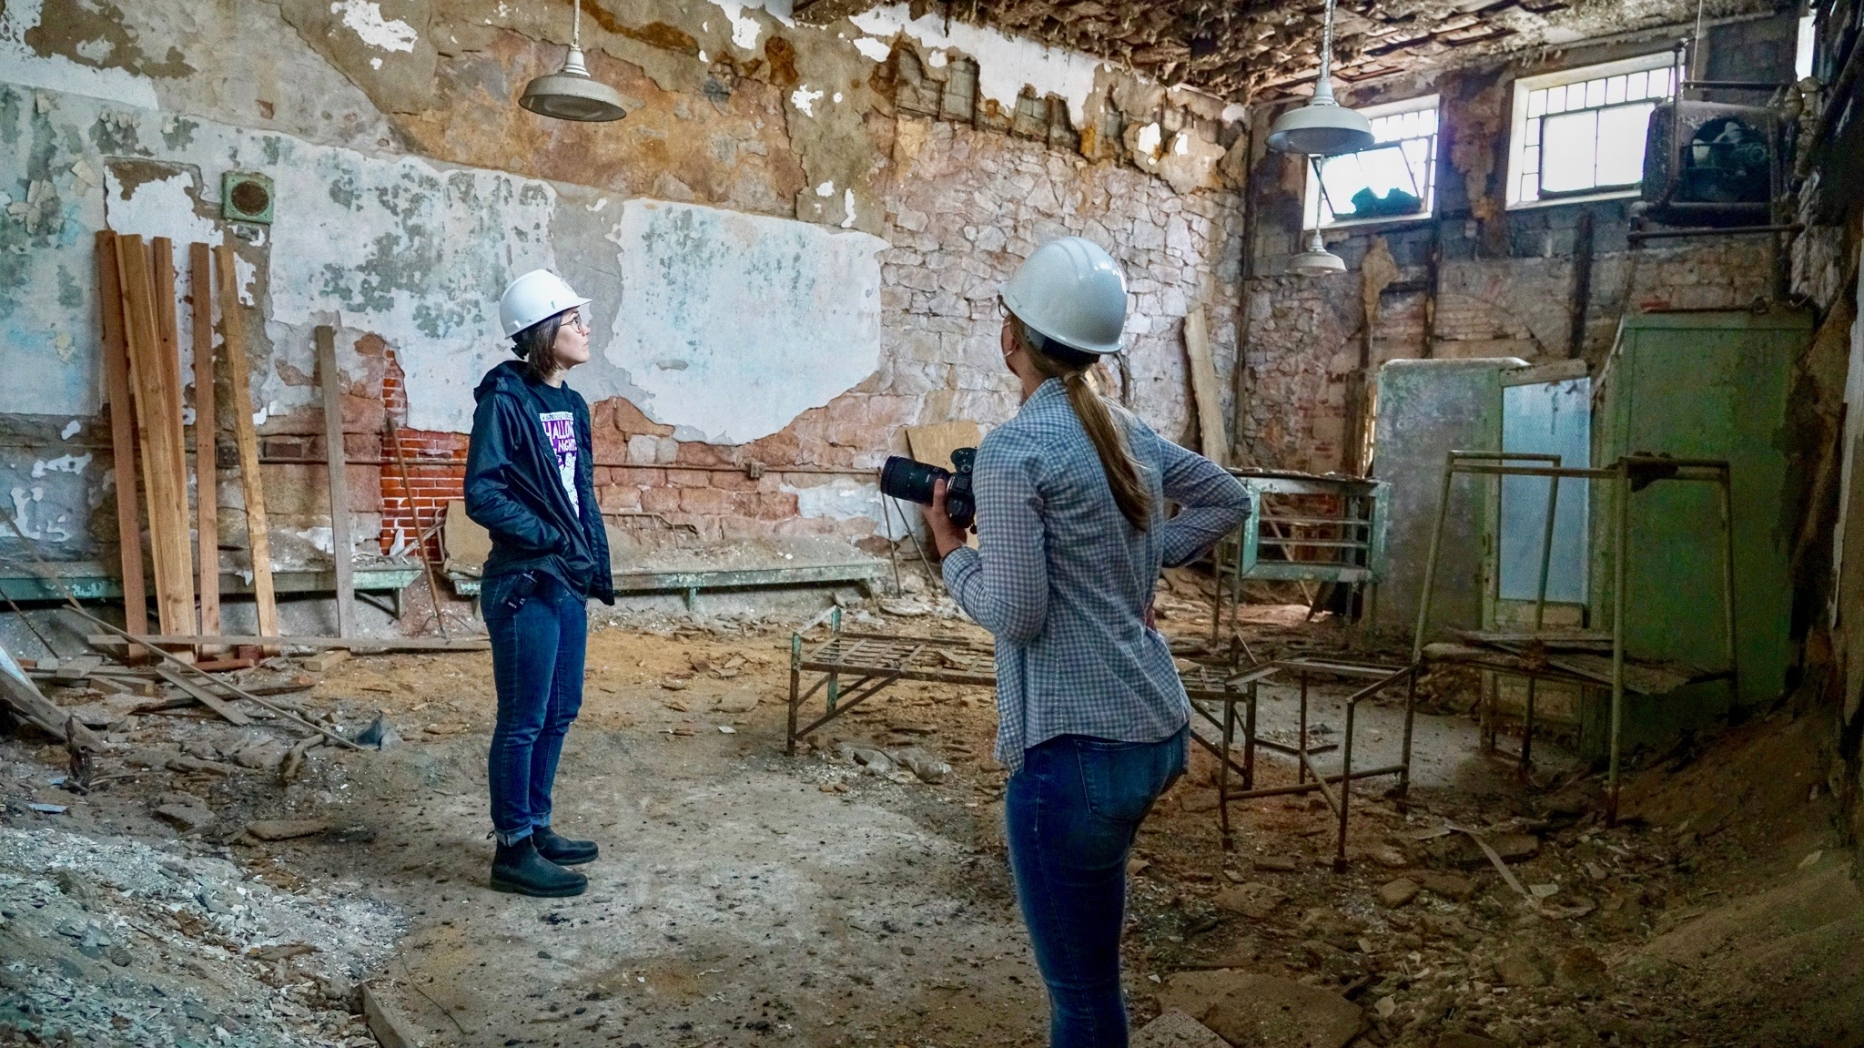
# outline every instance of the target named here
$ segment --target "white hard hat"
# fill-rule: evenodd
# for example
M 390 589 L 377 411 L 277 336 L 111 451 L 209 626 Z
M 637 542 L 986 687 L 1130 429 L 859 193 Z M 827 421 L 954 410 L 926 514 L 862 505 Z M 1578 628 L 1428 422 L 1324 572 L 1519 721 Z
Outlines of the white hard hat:
M 1127 289 L 1122 271 L 1106 250 L 1090 240 L 1069 236 L 1041 245 L 1020 267 L 1000 292 L 1005 305 L 1023 324 L 1045 338 L 1085 353 L 1101 355 L 1119 351 L 1127 306 Z
M 577 295 L 564 280 L 548 270 L 538 269 L 523 274 L 509 284 L 500 298 L 500 319 L 505 336 L 510 337 L 540 322 L 558 314 L 588 304 L 591 300 Z

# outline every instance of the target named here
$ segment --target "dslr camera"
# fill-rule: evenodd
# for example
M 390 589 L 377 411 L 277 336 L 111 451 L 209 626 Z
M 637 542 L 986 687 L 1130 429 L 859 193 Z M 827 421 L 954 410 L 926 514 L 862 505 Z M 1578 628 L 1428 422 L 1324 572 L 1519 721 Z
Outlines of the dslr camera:
M 972 447 L 954 449 L 950 456 L 956 471 L 919 462 L 903 456 L 889 456 L 881 470 L 880 489 L 886 496 L 927 506 L 932 504 L 936 482 L 942 479 L 947 482 L 947 516 L 961 531 L 971 528 L 975 521 L 976 506 L 973 490 L 973 474 L 977 449 Z

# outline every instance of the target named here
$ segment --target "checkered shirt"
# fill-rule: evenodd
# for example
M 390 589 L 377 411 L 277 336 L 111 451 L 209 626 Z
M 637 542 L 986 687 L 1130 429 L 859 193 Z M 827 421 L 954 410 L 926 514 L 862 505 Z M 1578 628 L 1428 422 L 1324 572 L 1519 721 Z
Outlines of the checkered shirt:
M 1093 444 L 1074 413 L 1062 383 L 1051 378 L 1032 394 L 1015 417 L 982 440 L 974 478 L 979 549 L 961 548 L 946 558 L 942 569 L 946 586 L 963 609 L 996 637 L 999 729 L 994 755 L 1012 774 L 1022 768 L 1025 750 L 1067 733 L 1120 741 L 1155 742 L 1172 736 L 1188 722 L 1190 704 L 1164 637 L 1142 621 L 1162 566 L 1186 564 L 1247 519 L 1250 498 L 1238 482 L 1215 464 L 1162 438 L 1135 417 L 1116 412 L 1127 424 L 1130 446 L 1152 493 L 1153 523 L 1145 532 L 1135 531 L 1120 513 Z M 1183 508 L 1166 520 L 1167 500 Z

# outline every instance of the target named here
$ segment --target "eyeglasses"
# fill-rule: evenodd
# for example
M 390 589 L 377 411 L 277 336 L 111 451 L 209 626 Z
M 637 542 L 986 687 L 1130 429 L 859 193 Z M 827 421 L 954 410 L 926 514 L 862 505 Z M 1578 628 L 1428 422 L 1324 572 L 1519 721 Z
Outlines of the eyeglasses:
M 579 311 L 572 311 L 565 316 L 562 323 L 566 325 L 572 325 L 586 332 L 590 330 L 590 326 L 587 321 L 583 318 Z
M 1011 314 L 1006 304 L 1002 298 L 998 298 L 996 302 L 997 311 L 1000 317 L 1005 319 L 1009 318 Z

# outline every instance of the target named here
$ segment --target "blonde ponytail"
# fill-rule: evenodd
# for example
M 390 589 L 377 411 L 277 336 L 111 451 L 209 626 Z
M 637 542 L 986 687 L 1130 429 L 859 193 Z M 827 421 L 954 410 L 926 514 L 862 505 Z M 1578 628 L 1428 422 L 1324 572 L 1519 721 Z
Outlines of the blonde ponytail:
M 1089 371 L 1098 358 L 1049 341 L 1038 347 L 1039 336 L 1033 336 L 1018 319 L 1012 318 L 1013 338 L 1039 372 L 1062 382 L 1073 410 L 1095 448 L 1119 511 L 1136 531 L 1148 531 L 1153 501 L 1127 442 L 1126 434 L 1095 386 Z

